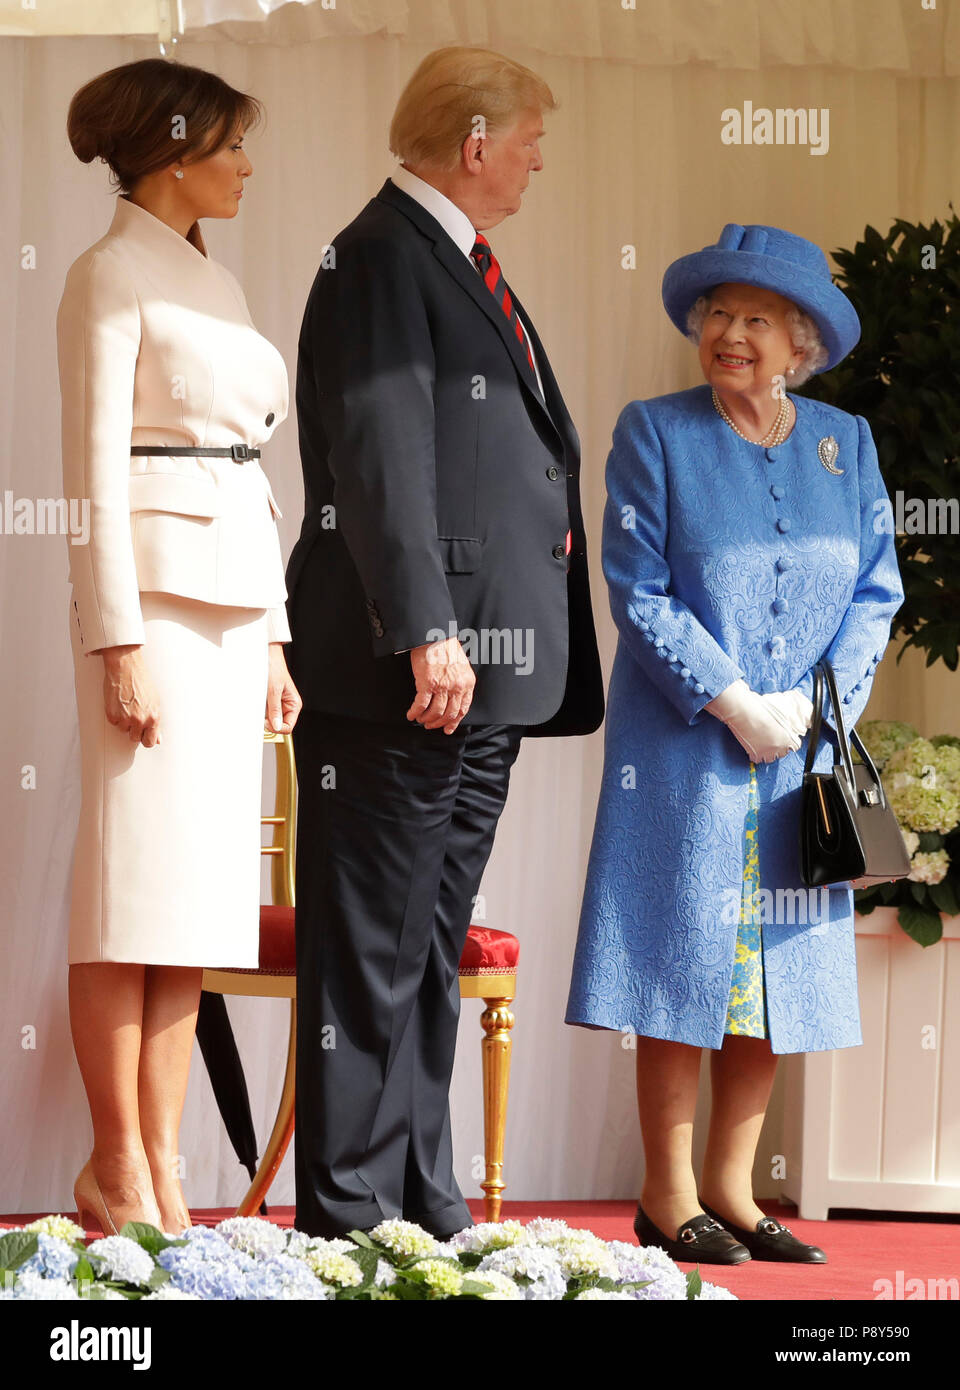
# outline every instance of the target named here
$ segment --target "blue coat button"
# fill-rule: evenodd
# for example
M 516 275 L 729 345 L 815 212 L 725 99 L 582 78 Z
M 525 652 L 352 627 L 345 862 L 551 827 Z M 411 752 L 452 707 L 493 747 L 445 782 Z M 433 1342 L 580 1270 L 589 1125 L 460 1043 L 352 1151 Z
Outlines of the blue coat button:
M 761 693 L 772 693 L 776 687 L 774 681 L 771 679 L 764 679 L 761 684 Z
M 773 497 L 778 500 L 783 498 L 785 489 L 779 483 L 771 486 L 770 491 Z
M 637 624 L 639 629 L 643 631 L 649 630 L 649 624 L 646 620 L 640 619 Z
M 664 640 L 660 637 L 655 637 L 654 644 L 657 649 L 663 648 L 664 644 Z
M 850 703 L 853 697 L 852 692 L 848 692 L 848 693 L 844 695 L 843 699 L 844 703 Z
M 687 680 L 690 676 L 691 672 L 690 672 L 689 668 L 683 667 L 679 673 L 682 679 Z
M 666 659 L 668 655 L 667 649 L 663 646 L 655 643 L 655 649 L 661 658 Z
M 765 453 L 767 460 L 773 462 L 777 460 L 778 454 L 776 448 L 766 448 Z
M 785 533 L 789 531 L 791 526 L 790 518 L 780 518 L 777 522 L 777 528 L 781 533 Z
M 697 694 L 701 694 L 705 692 L 705 687 L 699 682 L 694 685 L 693 689 Z
M 776 597 L 772 604 L 772 608 L 775 613 L 780 614 L 788 610 L 789 606 L 789 603 L 787 599 L 783 597 Z
M 779 556 L 776 562 L 776 567 L 778 571 L 782 572 L 788 569 L 792 566 L 793 562 L 791 558 L 787 556 Z

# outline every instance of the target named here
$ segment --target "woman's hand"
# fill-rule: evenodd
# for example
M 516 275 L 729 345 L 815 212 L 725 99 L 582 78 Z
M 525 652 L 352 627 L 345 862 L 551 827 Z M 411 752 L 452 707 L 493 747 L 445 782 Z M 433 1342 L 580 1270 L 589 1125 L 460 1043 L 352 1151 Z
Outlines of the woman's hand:
M 764 693 L 760 698 L 771 708 L 774 714 L 783 720 L 800 739 L 809 730 L 813 714 L 813 704 L 801 690 L 794 689 L 784 692 Z
M 107 721 L 122 732 L 128 733 L 132 742 L 152 747 L 160 742 L 158 698 L 143 657 L 141 645 L 124 645 L 102 649 L 101 654 L 104 664 L 104 690 L 105 710 Z
M 303 704 L 298 691 L 288 672 L 281 642 L 270 642 L 269 647 L 269 663 L 268 686 L 264 726 L 274 733 L 291 733 Z
M 784 714 L 754 691 L 741 679 L 729 686 L 704 707 L 727 726 L 753 762 L 770 762 L 800 748 L 800 736 L 796 733 Z

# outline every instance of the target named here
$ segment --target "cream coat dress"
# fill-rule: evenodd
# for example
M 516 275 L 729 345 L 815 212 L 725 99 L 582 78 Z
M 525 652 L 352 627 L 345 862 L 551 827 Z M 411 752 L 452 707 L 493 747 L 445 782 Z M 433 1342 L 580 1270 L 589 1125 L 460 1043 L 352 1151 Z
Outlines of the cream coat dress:
M 109 231 L 70 266 L 57 316 L 64 495 L 89 505 L 89 541 L 69 548 L 71 592 L 69 611 L 81 742 L 82 796 L 72 882 L 68 962 L 121 961 L 171 965 L 257 967 L 259 942 L 260 800 L 269 641 L 290 640 L 284 606 L 286 591 L 276 520 L 280 513 L 259 461 L 214 457 L 130 456 L 131 445 L 223 446 L 264 444 L 289 412 L 288 379 L 283 357 L 254 329 L 241 287 L 229 269 L 207 256 L 194 226 L 189 240 L 121 194 Z M 134 743 L 104 717 L 102 648 L 139 643 L 159 700 L 161 742 L 151 749 Z

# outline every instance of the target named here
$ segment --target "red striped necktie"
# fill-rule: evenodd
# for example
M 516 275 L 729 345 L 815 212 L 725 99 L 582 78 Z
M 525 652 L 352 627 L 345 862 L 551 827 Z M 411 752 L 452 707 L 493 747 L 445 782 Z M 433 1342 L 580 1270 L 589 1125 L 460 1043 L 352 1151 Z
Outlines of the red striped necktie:
M 488 241 L 479 232 L 471 255 L 481 271 L 483 280 L 497 301 L 514 330 L 518 340 L 525 349 L 529 365 L 536 378 L 536 371 L 531 346 L 518 316 L 498 262 L 493 254 Z
M 515 308 L 500 267 L 487 240 L 481 233 L 477 233 L 476 240 L 471 255 L 480 270 L 483 280 L 500 306 L 512 327 L 521 346 L 525 348 L 527 359 L 534 377 L 537 377 L 531 346 Z M 565 540 L 565 553 L 569 555 L 571 548 L 571 533 L 568 529 Z

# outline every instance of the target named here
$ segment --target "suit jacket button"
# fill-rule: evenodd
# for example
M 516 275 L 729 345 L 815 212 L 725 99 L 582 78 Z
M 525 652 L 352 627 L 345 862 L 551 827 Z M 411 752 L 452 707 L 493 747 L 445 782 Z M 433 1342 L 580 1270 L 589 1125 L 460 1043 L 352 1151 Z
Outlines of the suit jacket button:
M 271 426 L 275 418 L 273 411 L 267 414 L 265 421 L 266 426 Z
M 559 560 L 563 560 L 566 554 L 564 545 L 555 545 L 552 550 L 553 557 Z
M 546 470 L 546 476 L 552 481 L 556 480 L 559 476 L 559 471 L 556 467 L 552 466 Z

